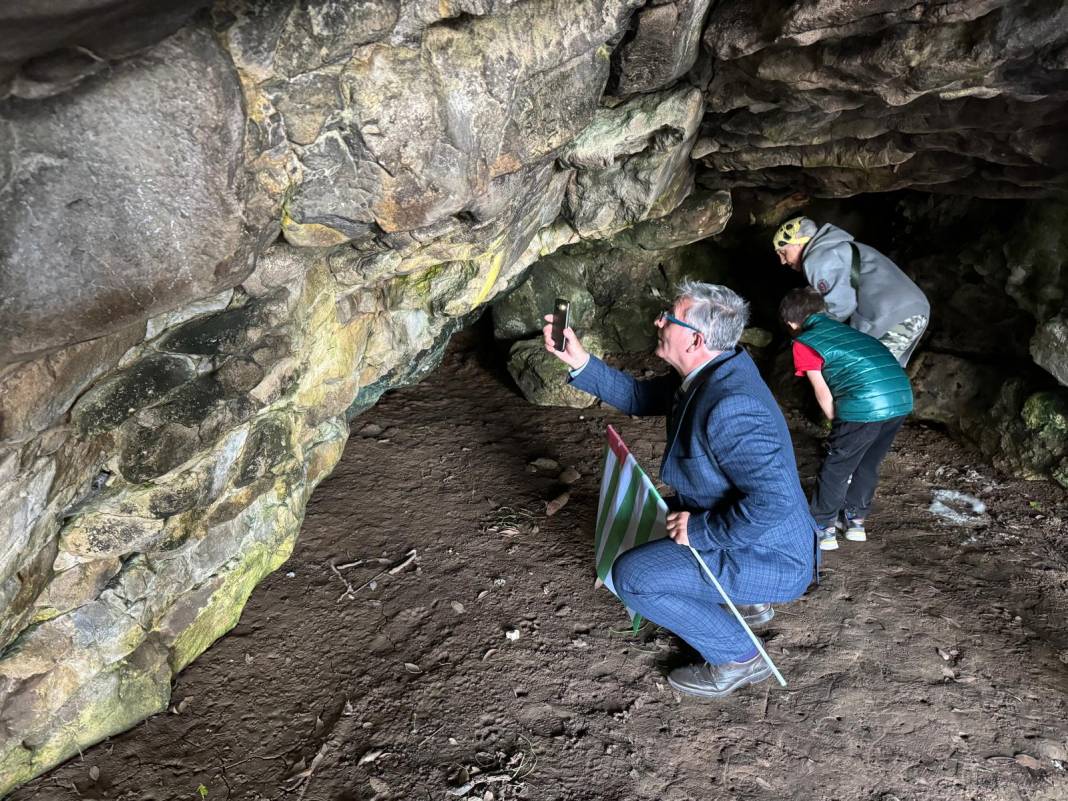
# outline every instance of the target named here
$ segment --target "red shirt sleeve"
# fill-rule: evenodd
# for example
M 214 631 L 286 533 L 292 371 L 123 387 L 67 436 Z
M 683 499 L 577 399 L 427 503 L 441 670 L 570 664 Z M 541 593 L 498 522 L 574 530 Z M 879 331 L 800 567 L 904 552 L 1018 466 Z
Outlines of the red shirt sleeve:
M 822 369 L 824 361 L 820 355 L 810 347 L 799 341 L 794 340 L 793 345 L 793 357 L 796 376 L 802 376 L 808 371 L 817 371 Z

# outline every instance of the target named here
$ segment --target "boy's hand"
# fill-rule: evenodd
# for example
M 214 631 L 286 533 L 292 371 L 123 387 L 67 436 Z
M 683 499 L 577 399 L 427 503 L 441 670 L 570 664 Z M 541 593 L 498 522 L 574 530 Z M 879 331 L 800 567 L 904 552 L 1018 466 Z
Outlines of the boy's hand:
M 589 355 L 575 334 L 572 328 L 568 327 L 564 329 L 564 351 L 557 351 L 554 345 L 552 335 L 552 315 L 548 314 L 543 317 L 549 323 L 543 327 L 543 333 L 546 350 L 565 363 L 573 370 L 583 366 L 589 361 Z

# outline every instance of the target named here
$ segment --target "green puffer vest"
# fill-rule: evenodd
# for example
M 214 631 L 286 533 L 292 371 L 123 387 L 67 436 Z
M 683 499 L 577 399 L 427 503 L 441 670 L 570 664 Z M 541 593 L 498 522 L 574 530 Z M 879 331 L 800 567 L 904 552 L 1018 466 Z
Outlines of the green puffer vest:
M 910 382 L 905 372 L 887 348 L 876 339 L 822 314 L 808 316 L 796 339 L 816 351 L 824 360 L 822 374 L 833 396 L 836 418 L 848 422 L 879 422 L 910 413 L 913 408 L 913 397 Z

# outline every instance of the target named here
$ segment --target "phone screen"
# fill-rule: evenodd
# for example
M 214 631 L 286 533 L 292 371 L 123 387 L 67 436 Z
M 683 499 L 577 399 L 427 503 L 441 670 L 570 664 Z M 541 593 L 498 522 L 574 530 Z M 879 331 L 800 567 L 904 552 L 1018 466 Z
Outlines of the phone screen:
M 558 298 L 555 300 L 552 325 L 552 335 L 554 348 L 558 351 L 563 351 L 565 347 L 564 329 L 570 326 L 569 314 L 570 308 L 570 304 L 568 300 Z

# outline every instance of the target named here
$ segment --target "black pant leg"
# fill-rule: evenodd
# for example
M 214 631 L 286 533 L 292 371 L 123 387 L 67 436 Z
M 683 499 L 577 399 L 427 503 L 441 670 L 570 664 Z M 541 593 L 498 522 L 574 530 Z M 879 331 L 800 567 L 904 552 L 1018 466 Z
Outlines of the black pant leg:
M 827 443 L 827 453 L 821 465 L 810 508 L 816 523 L 821 527 L 826 527 L 834 523 L 844 506 L 850 477 L 878 434 L 881 423 L 854 423 L 835 420 Z
M 905 415 L 875 424 L 868 425 L 879 426 L 876 434 L 854 470 L 852 480 L 846 493 L 845 508 L 849 516 L 862 519 L 869 515 L 872 502 L 879 478 L 880 467 L 904 421 Z

